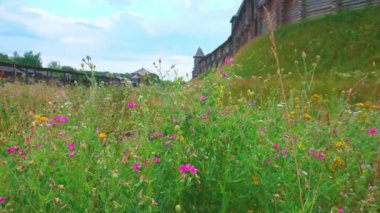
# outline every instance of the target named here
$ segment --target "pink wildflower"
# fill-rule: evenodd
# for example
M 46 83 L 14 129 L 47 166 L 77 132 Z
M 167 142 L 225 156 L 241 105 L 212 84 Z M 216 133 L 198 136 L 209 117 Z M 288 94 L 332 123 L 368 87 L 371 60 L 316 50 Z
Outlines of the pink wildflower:
M 268 158 L 264 161 L 269 164 L 270 162 L 270 158 Z
M 68 117 L 66 116 L 58 116 L 53 120 L 59 122 L 64 123 L 68 122 Z M 55 122 L 53 123 L 52 122 L 48 124 L 53 124 L 55 125 Z
M 50 122 L 47 124 L 50 126 L 55 126 L 56 124 L 56 122 L 54 121 Z
M 338 211 L 338 213 L 344 213 L 344 212 L 343 208 L 339 208 Z
M 69 144 L 68 147 L 70 151 L 73 151 L 75 148 L 75 144 Z
M 140 164 L 135 163 L 133 166 L 133 169 L 136 171 L 134 172 L 138 172 L 139 171 L 141 167 Z
M 273 148 L 277 150 L 277 148 L 278 150 L 280 146 L 278 145 L 280 144 L 274 144 Z
M 314 155 L 315 153 L 315 149 L 314 148 L 310 148 L 309 154 Z
M 148 166 L 147 165 L 150 163 L 148 161 L 144 161 L 144 165 Z
M 162 138 L 163 137 L 163 133 L 162 132 L 158 132 L 157 134 L 156 132 L 156 136 Z
M 338 131 L 339 130 L 335 129 L 334 128 L 333 133 L 334 136 L 337 135 Z
M 277 155 L 275 156 L 274 157 L 275 160 L 279 158 L 279 156 Z
M 224 62 L 225 65 L 229 64 L 235 61 L 236 60 L 232 57 L 227 57 Z
M 198 170 L 198 169 L 193 166 L 191 166 L 190 165 L 189 170 L 192 174 L 196 174 Z
M 231 110 L 230 109 L 230 106 L 226 106 L 225 109 L 227 111 Z
M 316 156 L 317 158 L 322 159 L 324 158 L 324 154 L 322 153 L 318 153 Z
M 75 156 L 75 151 L 70 151 L 69 154 L 70 158 L 71 157 Z
M 20 150 L 19 153 L 22 157 L 23 156 L 25 155 L 25 151 L 24 150 Z
M 152 157 L 154 158 L 152 159 L 155 163 L 159 164 L 157 163 L 160 163 L 160 158 L 156 157 Z
M 372 135 L 376 134 L 378 131 L 378 129 L 374 128 L 372 128 L 368 130 L 368 133 Z
M 156 134 L 152 133 L 148 136 L 150 136 L 150 139 L 154 139 L 155 137 L 155 135 Z
M 19 150 L 19 147 L 17 146 L 12 146 L 7 149 L 8 154 L 12 154 L 14 152 Z
M 164 144 L 166 146 L 170 145 L 170 142 L 169 141 L 165 141 Z
M 288 152 L 285 148 L 283 151 L 282 149 L 282 154 L 285 155 L 287 155 Z
M 187 167 L 184 165 L 180 165 L 179 167 L 179 171 L 182 173 L 186 173 L 187 171 Z
M 0 197 L 0 203 L 5 203 L 7 199 L 7 197 Z
M 189 173 L 195 174 L 199 171 L 198 170 L 197 168 L 193 166 L 188 163 L 189 164 L 184 165 L 180 165 L 179 167 L 179 171 L 182 173 L 191 172 Z
M 176 136 L 176 134 L 172 134 L 170 137 L 171 140 L 175 140 Z
M 41 144 L 36 144 L 35 147 L 36 148 L 38 149 L 41 148 Z
M 301 176 L 301 171 L 299 171 L 301 170 L 297 171 L 297 176 Z
M 206 115 L 202 115 L 201 117 L 202 119 L 206 119 L 208 117 Z
M 220 74 L 222 74 L 223 71 L 222 68 L 218 67 L 220 68 L 217 68 L 217 72 Z
M 52 160 L 50 163 L 50 166 L 54 166 L 55 164 L 54 160 L 53 162 Z
M 228 74 L 227 72 L 223 72 L 222 74 L 223 78 L 225 78 L 229 75 Z
M 133 108 L 137 106 L 137 104 L 133 101 L 131 101 L 128 105 L 129 108 Z
M 292 140 L 293 142 L 297 142 L 298 140 L 298 138 L 294 136 L 293 135 Z
M 200 96 L 200 100 L 203 101 L 207 100 L 206 99 L 206 97 L 204 96 Z

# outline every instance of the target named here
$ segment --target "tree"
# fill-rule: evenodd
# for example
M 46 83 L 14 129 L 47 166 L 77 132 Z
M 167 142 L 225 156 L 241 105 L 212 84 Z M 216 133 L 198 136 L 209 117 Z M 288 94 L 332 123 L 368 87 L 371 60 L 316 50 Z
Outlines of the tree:
M 41 55 L 40 53 L 34 54 L 33 51 L 26 51 L 23 56 L 21 56 L 16 52 L 15 51 L 12 58 L 12 62 L 18 65 L 27 66 L 33 67 L 42 68 L 42 62 Z
M 59 70 L 63 67 L 61 67 L 59 62 L 57 61 L 52 61 L 48 64 L 48 68 L 53 69 Z
M 9 63 L 11 63 L 11 60 L 8 55 L 0 53 L 0 62 Z
M 61 70 L 66 71 L 78 71 L 76 69 L 70 66 L 65 65 L 61 67 Z

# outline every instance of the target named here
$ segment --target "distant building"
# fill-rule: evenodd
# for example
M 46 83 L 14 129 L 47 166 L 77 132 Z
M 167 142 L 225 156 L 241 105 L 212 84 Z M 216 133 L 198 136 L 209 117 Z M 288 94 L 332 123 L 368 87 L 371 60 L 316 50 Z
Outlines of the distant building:
M 155 82 L 156 82 L 160 79 L 159 78 L 156 74 L 150 72 L 144 68 L 142 68 L 132 73 L 131 74 L 131 79 L 133 86 L 137 86 L 142 83 L 149 84 Z
M 196 53 L 193 58 L 194 58 L 194 69 L 192 75 L 193 73 L 193 78 L 197 77 L 201 72 L 202 71 L 201 69 L 200 60 L 204 58 L 204 54 L 201 48 L 199 47 Z

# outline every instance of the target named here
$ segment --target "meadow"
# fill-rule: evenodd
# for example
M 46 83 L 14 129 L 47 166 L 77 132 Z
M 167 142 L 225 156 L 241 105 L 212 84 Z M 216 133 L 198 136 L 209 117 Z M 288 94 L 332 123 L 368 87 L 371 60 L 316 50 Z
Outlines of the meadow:
M 379 88 L 379 71 L 366 72 L 347 81 L 340 79 L 332 86 L 324 83 L 327 79 L 318 74 L 317 64 L 308 64 L 308 53 L 300 51 L 297 55 L 302 70 L 296 76 L 284 71 L 278 63 L 268 67 L 266 75 L 244 78 L 241 71 L 247 64 L 239 53 L 235 59 L 229 58 L 223 66 L 212 70 L 200 78 L 184 84 L 180 81 L 140 87 L 113 87 L 95 83 L 90 87 L 79 86 L 57 87 L 40 84 L 30 85 L 7 83 L 1 85 L 0 116 L 0 212 L 335 212 L 379 212 L 380 122 L 378 94 L 370 89 Z M 275 58 L 279 52 L 281 62 L 288 63 L 272 38 L 267 43 Z M 377 70 L 375 65 L 369 68 Z
M 378 131 L 380 117 L 376 105 L 367 102 L 351 103 L 348 92 L 331 91 L 327 94 L 312 94 L 306 89 L 288 91 L 286 103 L 281 98 L 281 90 L 274 88 L 264 98 L 259 92 L 252 90 L 239 97 L 231 97 L 234 63 L 214 71 L 204 79 L 205 84 L 199 85 L 195 83 L 147 86 L 137 88 L 96 86 L 89 88 L 79 86 L 66 88 L 50 87 L 43 84 L 30 85 L 6 84 L 1 87 L 1 145 L 0 171 L 2 180 L 0 187 L 0 207 L 3 212 L 327 212 L 375 212 L 379 210 L 379 165 L 380 139 Z

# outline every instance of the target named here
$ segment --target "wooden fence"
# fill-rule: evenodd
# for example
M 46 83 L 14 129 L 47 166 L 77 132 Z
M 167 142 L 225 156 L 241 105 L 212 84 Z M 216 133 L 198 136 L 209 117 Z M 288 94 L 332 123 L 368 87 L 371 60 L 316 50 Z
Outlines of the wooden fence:
M 266 22 L 266 15 L 264 11 L 264 6 L 268 9 L 274 28 L 287 24 L 296 23 L 302 20 L 317 18 L 344 10 L 349 10 L 373 6 L 376 5 L 380 5 L 380 0 L 244 0 L 241 5 L 236 15 L 233 16 L 231 20 L 231 34 L 227 40 L 213 51 L 194 63 L 199 63 L 194 68 L 193 73 L 193 77 L 197 76 L 201 73 L 221 65 L 226 57 L 229 57 L 236 53 L 240 48 L 252 39 L 268 32 L 268 25 Z
M 88 77 L 91 76 L 91 72 L 87 71 L 66 71 L 53 69 L 43 68 L 38 68 L 18 65 L 0 62 L 0 80 L 3 82 L 22 82 L 30 84 L 42 81 L 52 85 L 70 85 L 75 83 L 86 85 L 90 85 L 91 83 Z M 121 85 L 123 80 L 128 80 L 122 77 L 110 75 L 111 76 L 101 75 L 95 72 L 95 77 L 97 82 L 103 82 L 107 85 Z

